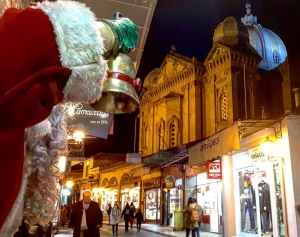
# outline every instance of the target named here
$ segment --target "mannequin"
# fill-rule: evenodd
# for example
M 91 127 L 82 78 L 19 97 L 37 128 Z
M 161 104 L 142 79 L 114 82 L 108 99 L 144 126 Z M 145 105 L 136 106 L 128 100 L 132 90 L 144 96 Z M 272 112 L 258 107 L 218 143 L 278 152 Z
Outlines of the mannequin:
M 246 231 L 245 227 L 246 217 L 247 213 L 249 213 L 250 223 L 250 231 L 254 231 L 255 229 L 254 208 L 255 210 L 255 197 L 253 188 L 251 180 L 248 173 L 245 173 L 244 176 L 240 176 L 240 184 L 243 183 L 242 195 L 241 204 L 241 212 L 242 218 L 241 223 L 242 231 Z M 241 184 L 240 187 L 241 189 Z
M 262 232 L 266 232 L 272 230 L 272 228 L 270 228 L 271 214 L 271 208 L 270 193 L 270 189 L 268 184 L 263 180 L 258 184 L 259 197 L 260 201 L 260 212 L 261 216 L 262 226 L 261 225 Z

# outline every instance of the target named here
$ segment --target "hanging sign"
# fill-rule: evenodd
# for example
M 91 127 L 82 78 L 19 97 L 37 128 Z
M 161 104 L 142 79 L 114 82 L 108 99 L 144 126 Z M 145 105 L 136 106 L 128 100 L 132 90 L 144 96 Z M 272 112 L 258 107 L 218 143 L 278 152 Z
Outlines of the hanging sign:
M 208 161 L 207 164 L 208 171 L 207 174 L 207 179 L 222 179 L 222 171 L 221 162 L 214 162 Z
M 101 111 L 98 111 L 92 108 L 89 104 L 79 103 L 66 103 L 62 105 L 63 109 L 65 113 L 72 117 L 68 123 L 68 127 L 72 128 L 72 130 L 76 130 L 84 132 L 85 134 L 101 138 L 107 139 L 108 134 L 112 134 L 111 128 L 113 124 L 113 114 L 106 113 Z

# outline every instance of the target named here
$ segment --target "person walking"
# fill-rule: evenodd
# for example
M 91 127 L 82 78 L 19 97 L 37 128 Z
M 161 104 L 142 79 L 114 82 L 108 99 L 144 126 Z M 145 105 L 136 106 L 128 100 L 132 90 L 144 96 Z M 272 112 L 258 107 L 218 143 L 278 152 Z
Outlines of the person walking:
M 122 212 L 121 217 L 122 218 L 124 219 L 125 223 L 125 232 L 128 232 L 129 231 L 128 228 L 131 215 L 131 211 L 130 207 L 128 203 L 126 203 L 125 207 Z
M 192 237 L 196 237 L 195 235 L 195 231 L 194 226 L 196 225 L 196 221 L 192 221 L 191 219 L 192 215 L 192 212 L 196 210 L 195 207 L 196 207 L 196 203 L 195 203 L 193 198 L 189 196 L 187 205 L 185 207 L 185 223 L 186 237 L 189 237 L 190 232 L 192 229 Z
M 135 217 L 136 209 L 132 201 L 130 204 L 131 215 L 130 220 L 130 224 L 132 230 L 133 226 L 133 225 Z
M 108 221 L 108 225 L 110 225 L 110 219 L 111 209 L 112 211 L 111 203 L 108 203 L 106 210 L 107 211 Z
M 63 228 L 64 226 L 67 221 L 67 210 L 66 206 L 63 206 L 61 210 L 60 217 L 60 223 Z
M 112 225 L 112 230 L 113 236 L 118 236 L 118 225 L 120 221 L 121 214 L 121 210 L 118 204 L 116 202 L 111 210 L 110 217 L 110 223 L 108 223 Z
M 195 210 L 198 211 L 198 214 L 200 218 L 199 217 L 199 221 L 196 221 L 195 225 L 194 226 L 196 237 L 200 237 L 200 228 L 202 224 L 203 209 L 198 203 L 196 198 L 194 198 L 194 203 L 196 203 Z
M 73 237 L 100 237 L 100 233 L 99 228 L 103 227 L 102 226 L 103 218 L 103 214 L 97 202 L 91 201 L 91 194 L 88 190 L 83 193 L 83 200 L 76 202 L 73 207 L 70 217 L 71 224 L 74 229 L 73 233 Z
M 140 231 L 142 222 L 144 222 L 143 212 L 142 214 L 141 209 L 138 209 L 138 210 L 135 216 L 137 225 L 137 230 Z

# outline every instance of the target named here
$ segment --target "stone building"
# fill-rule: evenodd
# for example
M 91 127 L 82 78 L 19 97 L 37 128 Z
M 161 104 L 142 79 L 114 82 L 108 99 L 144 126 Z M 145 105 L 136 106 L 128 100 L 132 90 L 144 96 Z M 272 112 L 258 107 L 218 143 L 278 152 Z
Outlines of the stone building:
M 293 171 L 293 164 L 299 164 L 295 139 L 292 127 L 297 127 L 293 122 L 299 119 L 287 116 L 299 106 L 300 54 L 289 56 L 283 42 L 277 34 L 259 24 L 257 18 L 251 14 L 251 5 L 246 3 L 246 15 L 239 20 L 233 17 L 228 17 L 215 28 L 212 46 L 204 62 L 199 62 L 195 57 L 189 58 L 175 52 L 174 45 L 166 56 L 160 67 L 150 72 L 144 80 L 144 87 L 140 95 L 140 138 L 139 149 L 144 157 L 144 164 L 161 171 L 161 178 L 164 188 L 160 195 L 163 205 L 160 209 L 161 213 L 161 224 L 178 227 L 172 213 L 176 215 L 175 210 L 186 203 L 187 194 L 197 198 L 206 211 L 203 217 L 203 230 L 214 232 L 223 232 L 225 236 L 272 236 L 298 236 L 300 230 L 294 227 L 300 222 L 296 218 L 295 203 L 300 201 L 296 194 L 299 190 L 298 185 L 290 186 L 297 177 L 297 173 Z M 234 124 L 238 125 L 237 135 L 240 139 L 240 151 L 231 150 L 211 160 L 222 162 L 223 181 L 213 181 L 206 178 L 207 167 L 202 168 L 198 161 L 192 162 L 198 169 L 192 174 L 191 159 L 203 160 L 199 152 L 189 153 L 192 145 L 200 151 L 201 147 L 194 145 L 198 142 L 207 143 Z M 239 174 L 243 174 L 243 179 L 250 173 L 255 189 L 265 180 L 270 185 L 271 195 L 272 218 L 265 219 L 265 210 L 256 211 L 246 218 L 244 206 L 240 204 L 242 199 L 249 198 L 241 188 L 239 195 Z M 275 138 L 279 151 L 271 156 L 264 154 L 259 147 L 265 137 Z M 174 179 L 174 185 L 169 188 L 166 186 L 169 173 Z M 266 176 L 260 176 L 253 170 L 260 170 Z M 258 193 L 250 198 L 261 199 Z M 252 159 L 259 154 L 263 155 L 258 159 Z M 288 173 L 286 182 L 282 177 Z

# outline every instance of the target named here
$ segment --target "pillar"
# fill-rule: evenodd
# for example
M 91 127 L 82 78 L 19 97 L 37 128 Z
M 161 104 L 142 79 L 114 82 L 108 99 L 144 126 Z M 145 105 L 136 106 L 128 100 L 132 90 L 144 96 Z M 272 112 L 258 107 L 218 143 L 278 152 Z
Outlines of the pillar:
M 222 158 L 222 184 L 223 182 L 222 189 L 222 198 L 223 208 L 222 212 L 223 220 L 223 231 L 224 229 L 223 236 L 225 237 L 229 237 L 236 236 L 236 230 L 235 209 L 234 189 L 233 168 L 233 159 L 232 155 L 223 155 Z

